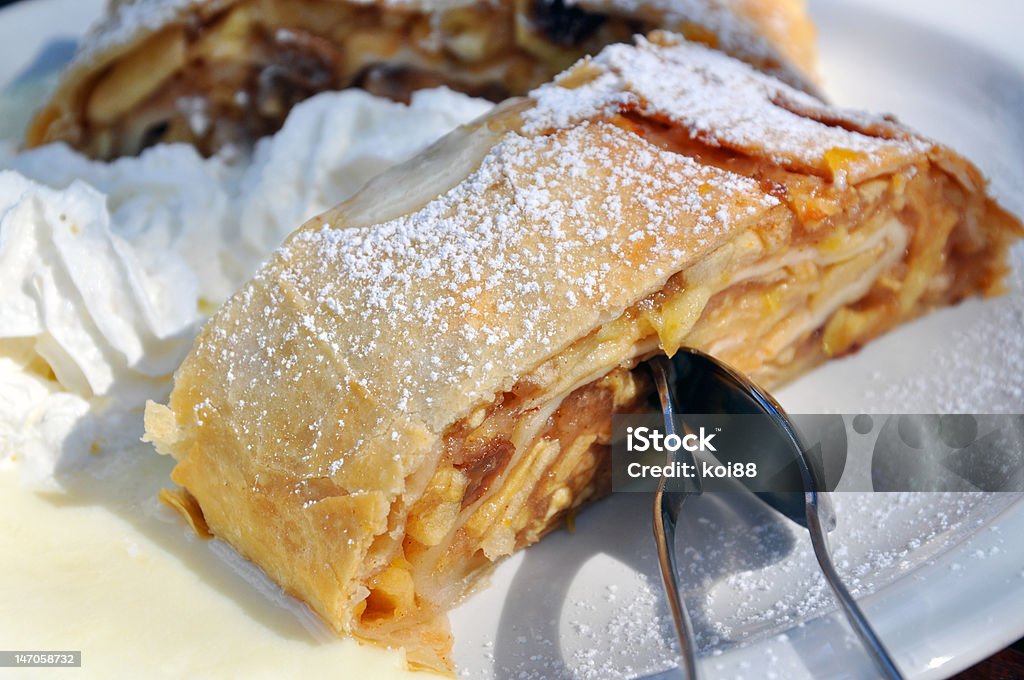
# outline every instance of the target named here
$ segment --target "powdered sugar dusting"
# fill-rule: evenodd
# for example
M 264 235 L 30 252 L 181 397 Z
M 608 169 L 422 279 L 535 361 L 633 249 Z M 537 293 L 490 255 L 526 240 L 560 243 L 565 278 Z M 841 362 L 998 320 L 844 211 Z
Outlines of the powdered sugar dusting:
M 845 518 L 831 536 L 833 558 L 843 580 L 855 597 L 863 596 L 931 561 L 987 522 L 1013 498 L 987 494 L 843 493 L 833 495 L 839 517 Z M 833 610 L 836 605 L 831 592 L 816 566 L 806 533 L 798 527 L 790 527 L 794 533 L 794 551 L 784 559 L 754 572 L 736 572 L 709 589 L 705 606 L 721 618 L 710 627 L 714 632 L 705 642 L 742 640 L 753 630 L 778 631 Z M 879 529 L 884 528 L 888 535 L 879 537 Z
M 783 64 L 777 68 L 770 68 L 772 74 L 794 85 L 806 84 L 806 77 L 786 64 L 786 60 L 762 29 L 751 22 L 746 15 L 745 1 L 736 0 L 580 0 L 579 4 L 593 8 L 597 11 L 637 15 L 654 12 L 663 14 L 663 19 L 659 22 L 664 28 L 678 30 L 694 24 L 714 35 L 716 46 L 729 54 L 759 65 Z M 763 20 L 771 24 L 774 32 L 779 35 L 789 35 L 787 15 L 781 8 L 776 7 L 764 12 Z
M 833 125 L 827 125 L 801 113 L 809 110 L 824 120 L 850 119 L 848 112 L 831 109 L 815 99 L 718 52 L 696 45 L 683 43 L 667 47 L 655 45 L 641 38 L 636 47 L 614 44 L 578 67 L 582 72 L 595 74 L 587 83 L 569 88 L 574 72 L 531 93 L 539 104 L 526 114 L 526 131 L 536 131 L 570 125 L 581 120 L 630 110 L 685 126 L 693 137 L 714 146 L 721 146 L 764 157 L 777 164 L 829 172 L 827 153 L 836 149 L 862 155 L 861 164 L 874 163 L 889 155 L 906 156 L 929 148 L 929 143 L 909 135 L 896 139 L 883 139 Z M 856 121 L 859 127 L 869 122 L 890 125 L 881 119 L 871 119 L 857 112 Z
M 565 322 L 570 313 L 594 325 L 635 301 L 635 281 L 647 281 L 651 293 L 693 256 L 776 202 L 748 179 L 701 165 L 689 158 L 666 152 L 606 123 L 592 123 L 536 139 L 509 132 L 470 177 L 417 212 L 366 229 L 329 225 L 299 232 L 280 253 L 276 264 L 257 278 L 257 285 L 284 285 L 312 303 L 312 308 L 293 323 L 354 365 L 367 365 L 367 386 L 394 382 L 389 376 L 407 376 L 394 407 L 426 417 L 433 404 L 460 395 L 471 400 L 490 400 L 498 384 L 514 380 L 520 371 L 552 355 L 577 337 L 580 330 Z M 433 331 L 415 351 L 427 361 L 410 362 L 407 353 L 395 356 L 391 365 L 375 360 L 408 345 L 411 328 Z M 286 357 L 266 355 L 267 364 L 288 366 Z M 728 207 L 719 204 L 715 196 L 730 195 Z M 653 250 L 662 255 L 636 258 Z
M 1024 411 L 1024 336 L 1020 331 L 1024 324 L 1024 247 L 1018 244 L 1011 252 L 1012 269 L 1007 282 L 1012 290 L 1008 295 L 979 304 L 976 317 L 945 335 L 943 343 L 929 354 L 930 365 L 924 370 L 896 379 L 879 371 L 872 374 L 870 384 L 864 396 L 866 402 L 876 405 L 877 412 L 936 413 L 1019 413 Z

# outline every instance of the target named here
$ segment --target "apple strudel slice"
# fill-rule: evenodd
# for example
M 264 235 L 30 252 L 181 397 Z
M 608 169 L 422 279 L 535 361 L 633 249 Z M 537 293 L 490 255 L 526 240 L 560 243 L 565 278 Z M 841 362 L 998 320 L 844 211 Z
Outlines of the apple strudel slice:
M 717 52 L 656 33 L 636 46 L 613 45 L 524 98 L 506 102 L 484 119 L 449 135 L 418 158 L 385 173 L 346 203 L 304 225 L 207 326 L 178 372 L 169 405 L 148 405 L 147 438 L 178 461 L 172 475 L 211 529 L 319 613 L 338 633 L 406 648 L 410 665 L 451 671 L 445 613 L 478 583 L 497 560 L 538 540 L 572 510 L 608 492 L 610 416 L 641 407 L 652 390 L 637 362 L 687 345 L 713 354 L 770 386 L 856 348 L 904 321 L 972 295 L 999 293 L 1010 246 L 1022 225 L 987 196 L 979 171 L 955 153 L 887 119 L 837 110 Z
M 158 142 L 189 142 L 208 155 L 227 145 L 246 146 L 256 138 L 277 130 L 293 104 L 317 92 L 355 86 L 405 101 L 411 90 L 441 85 L 498 101 L 540 85 L 585 54 L 655 28 L 668 28 L 718 47 L 806 89 L 813 89 L 816 70 L 814 31 L 801 0 L 459 0 L 440 2 L 429 0 L 124 0 L 113 4 L 107 16 L 86 41 L 50 101 L 36 116 L 26 139 L 30 146 L 61 140 L 95 158 L 133 155 Z

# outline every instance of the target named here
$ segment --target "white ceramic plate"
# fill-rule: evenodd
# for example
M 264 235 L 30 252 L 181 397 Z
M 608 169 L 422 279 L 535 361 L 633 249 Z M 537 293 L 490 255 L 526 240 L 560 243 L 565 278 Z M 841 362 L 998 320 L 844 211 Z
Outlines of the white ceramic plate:
M 911 677 L 944 678 L 1024 635 L 1024 503 L 1017 495 L 844 494 L 836 498 L 840 524 L 832 539 L 840 568 L 903 670 Z M 456 659 L 467 678 L 641 677 L 670 667 L 673 657 L 671 632 L 659 591 L 649 526 L 648 497 L 621 494 L 581 514 L 574 534 L 559 533 L 501 565 L 490 586 L 455 611 Z M 894 112 L 921 130 L 960 149 L 992 177 L 996 193 L 1010 209 L 1024 213 L 1024 46 L 1015 33 L 1024 22 L 1018 0 L 983 3 L 908 1 L 891 10 L 883 0 L 813 0 L 830 94 L 841 104 Z M 681 548 L 689 601 L 704 650 L 701 666 L 707 678 L 869 678 L 875 673 L 838 616 L 815 570 L 805 537 L 752 504 L 708 497 L 689 504 Z M 1024 299 L 1018 282 L 1014 293 L 1000 300 L 968 303 L 904 327 L 849 358 L 824 367 L 777 395 L 792 412 L 1024 412 Z M 29 105 L 40 98 L 75 37 L 101 9 L 102 0 L 31 0 L 0 11 L 0 138 L 19 135 Z

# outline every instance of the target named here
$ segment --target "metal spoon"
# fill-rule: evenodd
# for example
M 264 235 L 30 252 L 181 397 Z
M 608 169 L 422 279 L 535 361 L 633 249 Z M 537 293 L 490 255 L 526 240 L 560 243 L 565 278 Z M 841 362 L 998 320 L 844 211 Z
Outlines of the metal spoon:
M 797 433 L 781 407 L 770 395 L 748 379 L 711 356 L 695 350 L 683 349 L 670 361 L 664 357 L 655 357 L 648 362 L 656 383 L 665 419 L 666 435 L 675 433 L 674 414 L 741 413 L 763 414 L 772 419 L 783 447 L 769 447 L 787 451 L 796 461 L 804 491 L 803 495 L 782 493 L 757 493 L 758 497 L 780 513 L 807 528 L 819 567 L 851 626 L 872 659 L 881 676 L 890 680 L 902 680 L 902 675 L 854 599 L 840 578 L 831 559 L 827 531 L 835 527 L 835 516 L 828 498 L 819 492 L 824 485 Z M 682 504 L 687 496 L 703 492 L 698 477 L 695 484 L 681 491 L 665 492 L 663 477 L 659 485 L 654 504 L 654 533 L 658 549 L 659 565 L 680 645 L 683 676 L 689 680 L 697 680 L 695 643 L 692 625 L 679 591 L 674 547 L 676 526 Z M 693 455 L 683 449 L 668 455 L 670 462 L 694 463 Z

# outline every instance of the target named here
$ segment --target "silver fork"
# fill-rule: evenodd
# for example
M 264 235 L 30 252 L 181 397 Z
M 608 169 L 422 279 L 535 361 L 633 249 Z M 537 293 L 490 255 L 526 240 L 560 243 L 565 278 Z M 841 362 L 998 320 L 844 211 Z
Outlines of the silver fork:
M 772 418 L 797 462 L 804 491 L 804 506 L 796 508 L 784 502 L 784 495 L 756 494 L 770 506 L 808 529 L 814 554 L 825 579 L 849 622 L 882 677 L 888 680 L 903 680 L 900 671 L 839 576 L 831 559 L 827 532 L 835 527 L 835 516 L 828 498 L 819 492 L 821 488 L 806 450 L 785 413 L 773 398 L 751 381 L 714 358 L 698 351 L 683 349 L 672 362 L 662 355 L 647 361 L 654 377 L 665 420 L 666 436 L 676 432 L 673 416 L 678 412 L 673 395 L 675 375 L 674 363 L 686 361 L 690 379 L 702 370 L 705 377 L 712 377 L 715 387 L 729 391 L 724 399 L 705 399 L 709 403 L 743 403 L 745 407 Z M 692 480 L 693 484 L 682 491 L 665 491 L 665 477 L 660 482 L 654 500 L 654 531 L 662 579 L 675 625 L 681 653 L 681 669 L 686 680 L 698 679 L 694 633 L 691 621 L 680 594 L 674 545 L 676 528 L 681 508 L 687 496 L 702 493 L 699 476 Z M 669 462 L 695 463 L 692 454 L 683 449 L 668 454 Z M 702 413 L 701 404 L 686 404 L 689 413 Z

